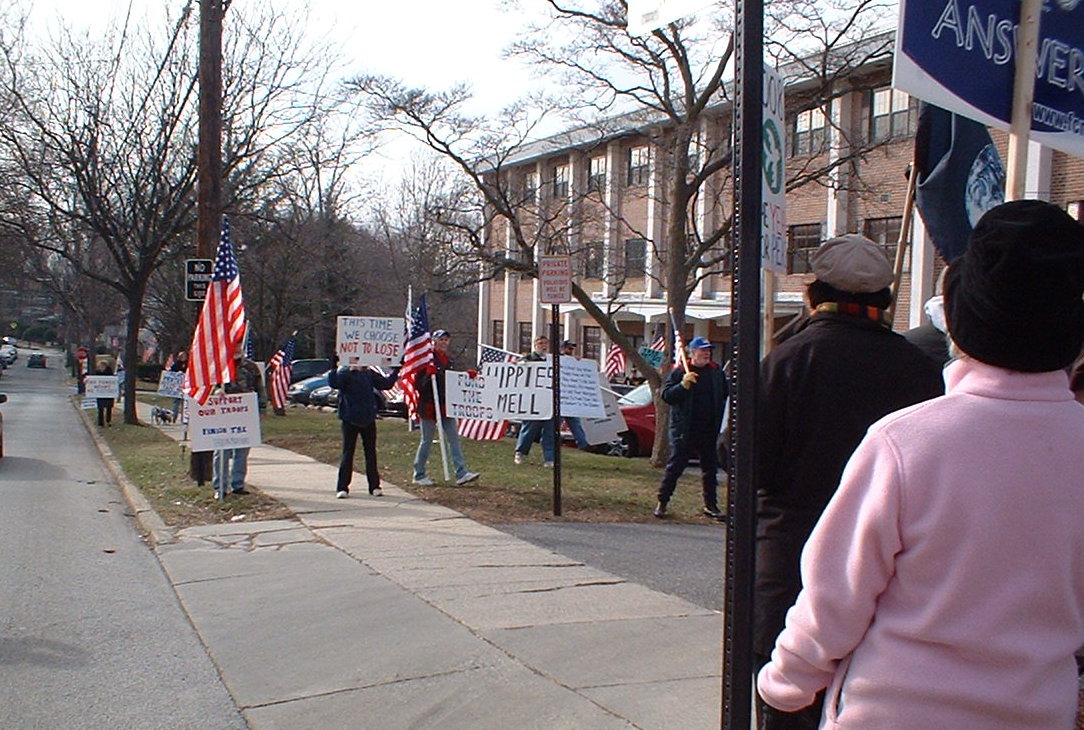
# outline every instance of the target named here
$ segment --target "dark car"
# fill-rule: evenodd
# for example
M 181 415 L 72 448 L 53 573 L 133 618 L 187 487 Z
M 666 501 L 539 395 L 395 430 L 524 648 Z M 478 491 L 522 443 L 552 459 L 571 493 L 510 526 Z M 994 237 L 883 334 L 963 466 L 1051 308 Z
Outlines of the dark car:
M 32 352 L 27 359 L 27 367 L 38 368 L 45 368 L 47 367 L 45 354 L 40 352 Z
M 332 368 L 332 363 L 329 359 L 323 358 L 315 359 L 300 359 L 292 361 L 291 384 L 316 376 L 326 373 Z
M 3 443 L 3 422 L 2 413 L 0 413 L 0 458 L 2 458 L 4 454 Z M 8 400 L 6 394 L 0 393 L 0 404 L 4 403 Z
M 333 392 L 337 393 L 337 390 L 328 385 L 324 385 L 314 389 L 309 395 L 308 405 L 317 406 L 326 406 L 331 405 L 330 401 L 330 397 Z
M 287 399 L 297 404 L 309 405 L 311 393 L 318 388 L 328 385 L 328 376 L 330 370 L 319 375 L 296 382 L 289 386 L 287 393 Z

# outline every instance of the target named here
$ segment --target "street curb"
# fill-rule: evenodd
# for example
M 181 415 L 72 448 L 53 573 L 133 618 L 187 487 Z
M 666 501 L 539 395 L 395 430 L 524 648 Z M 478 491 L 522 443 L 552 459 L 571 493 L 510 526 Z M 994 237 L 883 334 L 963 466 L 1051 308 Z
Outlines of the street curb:
M 91 418 L 77 400 L 72 403 L 78 412 L 87 430 L 99 451 L 103 461 L 119 487 L 144 535 L 146 535 L 152 548 L 162 544 L 171 544 L 177 542 L 175 534 L 167 526 L 135 484 L 128 479 L 105 439 L 99 434 Z

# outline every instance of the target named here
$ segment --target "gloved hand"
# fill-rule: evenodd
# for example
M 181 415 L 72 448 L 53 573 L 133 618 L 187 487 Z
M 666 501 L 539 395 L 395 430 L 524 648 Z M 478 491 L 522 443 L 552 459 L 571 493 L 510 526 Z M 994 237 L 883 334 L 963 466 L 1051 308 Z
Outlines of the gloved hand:
M 692 371 L 686 372 L 681 381 L 681 386 L 687 390 L 692 388 L 693 385 L 697 382 L 698 376 L 696 372 Z
M 468 376 L 472 379 L 476 378 L 478 375 L 478 371 L 475 369 L 468 369 L 467 372 Z
M 426 366 L 426 373 L 429 375 L 436 375 L 438 371 L 434 364 L 431 363 Z

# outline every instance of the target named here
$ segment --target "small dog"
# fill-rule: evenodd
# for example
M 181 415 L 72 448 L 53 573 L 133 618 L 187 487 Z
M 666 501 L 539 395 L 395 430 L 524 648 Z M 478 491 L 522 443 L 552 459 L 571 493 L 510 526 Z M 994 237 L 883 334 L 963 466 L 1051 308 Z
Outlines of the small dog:
M 171 411 L 167 409 L 157 406 L 152 407 L 152 420 L 154 424 L 159 425 L 172 423 L 174 419 Z

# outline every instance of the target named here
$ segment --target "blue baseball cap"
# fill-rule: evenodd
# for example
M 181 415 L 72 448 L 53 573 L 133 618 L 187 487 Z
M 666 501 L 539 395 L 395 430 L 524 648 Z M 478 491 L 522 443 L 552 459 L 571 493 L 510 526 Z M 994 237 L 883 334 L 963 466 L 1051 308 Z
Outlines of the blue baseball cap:
M 438 329 L 432 333 L 433 340 L 444 337 L 451 337 L 448 331 L 444 329 Z
M 707 339 L 701 336 L 696 336 L 689 342 L 689 350 L 704 349 L 712 349 L 712 344 Z

